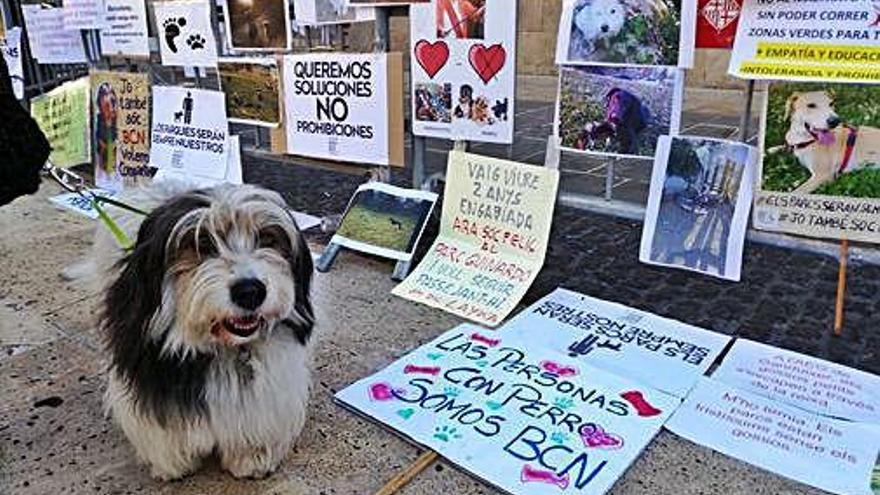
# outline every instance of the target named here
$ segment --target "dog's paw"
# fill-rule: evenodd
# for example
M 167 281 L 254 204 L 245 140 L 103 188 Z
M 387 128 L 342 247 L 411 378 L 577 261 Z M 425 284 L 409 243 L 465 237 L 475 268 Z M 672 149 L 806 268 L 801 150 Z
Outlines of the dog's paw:
M 171 471 L 155 467 L 157 466 L 151 466 L 151 477 L 155 480 L 161 482 L 168 482 L 177 481 L 183 478 L 189 474 L 189 471 Z
M 270 476 L 277 468 L 280 463 L 280 459 L 275 459 L 269 454 L 265 448 L 257 448 L 231 453 L 223 453 L 222 458 L 222 466 L 227 471 L 235 478 L 261 479 Z

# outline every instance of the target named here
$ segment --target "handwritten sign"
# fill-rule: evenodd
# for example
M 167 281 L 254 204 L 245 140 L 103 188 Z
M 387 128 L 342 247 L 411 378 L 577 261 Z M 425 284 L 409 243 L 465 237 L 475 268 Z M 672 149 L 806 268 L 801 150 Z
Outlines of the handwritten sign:
M 106 0 L 105 26 L 100 32 L 101 49 L 104 55 L 112 56 L 150 57 L 146 10 L 144 0 Z
M 757 466 L 812 486 L 835 493 L 850 495 L 870 495 L 869 481 L 880 446 L 880 431 L 869 426 L 820 416 L 732 387 L 710 378 L 703 378 L 665 426 L 674 433 L 692 441 Z
M 7 65 L 16 99 L 24 99 L 24 77 L 21 47 L 21 28 L 17 27 L 13 27 L 5 32 L 5 37 L 0 35 L 0 51 Z
M 31 100 L 31 114 L 45 135 L 52 149 L 49 159 L 55 166 L 64 167 L 90 162 L 91 158 L 89 122 L 89 77 L 83 78 L 63 84 L 47 93 Z
M 105 6 L 103 0 L 63 0 L 63 20 L 65 29 L 70 30 L 95 29 L 100 29 L 104 27 L 105 13 Z
M 880 424 L 880 377 L 875 375 L 809 356 L 738 338 L 712 377 L 717 380 L 746 391 L 761 395 L 820 414 L 856 421 L 862 421 Z
M 730 337 L 622 305 L 593 298 L 566 289 L 558 289 L 521 312 L 500 329 L 506 337 L 518 341 L 529 341 L 539 335 L 546 346 L 594 366 L 638 381 L 681 398 L 708 369 L 729 341 Z
M 472 325 L 461 325 L 410 353 L 378 373 L 357 382 L 337 394 L 337 399 L 433 450 L 481 478 L 512 494 L 539 495 L 564 493 L 605 494 L 651 440 L 679 401 L 673 397 L 583 364 L 541 346 L 541 339 L 532 339 L 528 346 L 510 345 L 504 337 Z
M 495 326 L 514 309 L 542 267 L 546 251 L 559 177 L 557 170 L 453 151 L 449 155 L 440 232 L 428 254 L 410 275 L 391 292 L 396 295 L 432 306 L 490 326 Z
M 49 201 L 60 207 L 83 215 L 93 220 L 98 219 L 98 213 L 93 206 L 89 198 L 77 193 L 65 193 L 49 198 Z M 109 198 L 114 198 L 114 192 L 98 189 L 90 189 L 85 192 L 86 196 L 97 195 Z
M 25 21 L 30 49 L 33 56 L 41 64 L 52 64 L 85 63 L 87 60 L 80 31 L 65 29 L 63 9 L 57 8 L 45 8 L 38 4 L 22 5 L 22 11 Z
M 876 64 L 880 53 L 880 14 L 873 0 L 852 0 L 845 2 L 833 0 L 816 0 L 808 3 L 779 0 L 743 0 L 742 10 L 729 69 L 730 74 L 747 79 L 778 79 L 807 81 L 880 82 L 880 67 Z

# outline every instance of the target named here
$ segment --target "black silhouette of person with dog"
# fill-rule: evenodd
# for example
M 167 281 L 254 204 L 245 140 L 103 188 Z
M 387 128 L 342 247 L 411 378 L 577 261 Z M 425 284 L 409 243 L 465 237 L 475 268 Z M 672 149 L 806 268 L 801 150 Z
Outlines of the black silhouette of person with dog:
M 188 125 L 191 124 L 192 119 L 193 103 L 193 99 L 191 95 L 191 92 L 187 92 L 187 96 L 183 100 L 183 104 L 182 106 L 184 114 L 183 117 L 184 123 Z

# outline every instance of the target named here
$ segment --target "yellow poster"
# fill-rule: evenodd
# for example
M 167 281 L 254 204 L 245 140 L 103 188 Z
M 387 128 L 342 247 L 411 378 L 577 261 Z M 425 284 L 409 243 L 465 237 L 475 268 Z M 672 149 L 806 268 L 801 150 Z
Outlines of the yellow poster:
M 61 85 L 45 94 L 34 98 L 30 102 L 30 113 L 45 135 L 52 149 L 49 159 L 52 164 L 58 167 L 67 167 L 89 162 L 90 157 L 89 106 L 89 79 L 85 77 Z
M 449 154 L 440 233 L 429 252 L 413 272 L 393 290 L 393 294 L 438 308 L 489 326 L 496 326 L 512 311 L 528 289 L 544 262 L 556 196 L 559 175 L 557 170 L 454 151 Z

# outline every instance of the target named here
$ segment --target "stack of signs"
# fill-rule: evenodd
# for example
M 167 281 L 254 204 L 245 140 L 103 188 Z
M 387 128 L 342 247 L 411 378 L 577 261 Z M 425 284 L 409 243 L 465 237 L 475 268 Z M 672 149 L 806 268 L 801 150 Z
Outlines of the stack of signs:
M 227 0 L 225 9 L 226 15 L 226 29 L 228 46 L 233 50 L 262 51 L 282 51 L 291 49 L 291 33 L 289 4 L 288 0 Z
M 595 154 L 653 159 L 658 136 L 678 133 L 681 108 L 683 74 L 677 69 L 692 66 L 696 0 L 637 2 L 630 4 L 584 0 L 564 0 L 556 49 L 556 63 L 561 66 L 555 130 L 562 149 Z
M 149 78 L 147 74 L 94 71 L 90 73 L 93 123 L 92 127 L 95 171 L 95 182 L 98 187 L 112 191 L 119 191 L 127 186 L 131 187 L 152 175 L 149 160 L 150 139 L 149 132 L 150 105 L 150 89 Z
M 14 93 L 17 99 L 24 99 L 24 77 L 21 46 L 21 40 L 22 30 L 18 27 L 13 27 L 6 31 L 4 36 L 0 36 L 0 51 L 7 65 Z
M 742 143 L 704 138 L 661 136 L 654 165 L 641 243 L 640 260 L 646 263 L 677 267 L 732 280 L 740 280 L 742 254 L 752 197 L 756 152 L 753 148 Z
M 190 88 L 153 86 L 153 97 L 152 141 L 150 151 L 150 165 L 159 168 L 170 168 L 179 172 L 221 180 L 226 177 L 228 165 L 228 127 L 225 106 L 225 96 L 222 92 Z
M 371 21 L 375 19 L 374 10 L 362 8 L 349 8 L 349 0 L 293 0 L 295 14 L 297 23 L 305 25 L 323 25 Z
M 411 53 L 413 134 L 448 139 L 504 143 L 512 143 L 515 111 L 516 33 L 516 3 L 509 0 L 433 0 L 428 4 L 411 5 L 410 10 Z
M 440 232 L 429 252 L 412 273 L 393 290 L 393 294 L 436 307 L 487 325 L 496 326 L 514 309 L 542 267 L 547 247 L 559 176 L 557 170 L 454 151 L 449 153 Z
M 89 117 L 90 99 L 90 85 L 88 77 L 65 83 L 43 95 L 31 99 L 31 114 L 45 135 L 52 149 L 49 159 L 52 164 L 58 167 L 66 167 L 91 162 L 91 154 Z
M 592 367 L 542 344 L 546 332 L 536 331 L 528 341 L 509 341 L 505 332 L 487 334 L 479 327 L 463 324 L 410 353 L 378 373 L 355 383 L 335 395 L 343 403 L 389 426 L 418 443 L 432 449 L 474 475 L 510 493 L 520 495 L 554 495 L 566 490 L 575 493 L 605 494 L 642 451 L 680 402 L 674 397 Z
M 210 3 L 206 0 L 172 0 L 153 3 L 153 7 L 157 26 L 160 32 L 159 37 L 160 52 L 163 66 L 202 67 L 217 67 L 217 45 L 211 23 Z
M 150 54 L 145 0 L 106 0 L 105 24 L 100 33 L 101 49 L 104 55 L 148 58 Z
M 218 72 L 222 89 L 225 94 L 229 122 L 271 127 L 276 127 L 281 123 L 280 84 L 280 76 L 277 63 L 273 58 L 220 58 L 218 68 Z
M 83 41 L 80 31 L 65 29 L 63 10 L 58 8 L 45 8 L 37 3 L 29 5 L 22 5 L 22 11 L 27 29 L 29 46 L 32 55 L 41 64 L 56 64 L 83 63 L 87 62 Z
M 880 446 L 880 377 L 807 356 L 744 340 L 738 340 L 711 378 L 703 378 L 668 423 L 667 428 L 684 438 L 781 475 L 834 493 L 871 495 L 870 480 Z
M 288 153 L 318 158 L 385 165 L 404 166 L 402 88 L 402 60 L 399 54 L 372 53 L 367 54 L 320 53 L 284 56 L 283 71 L 284 103 L 287 149 Z

